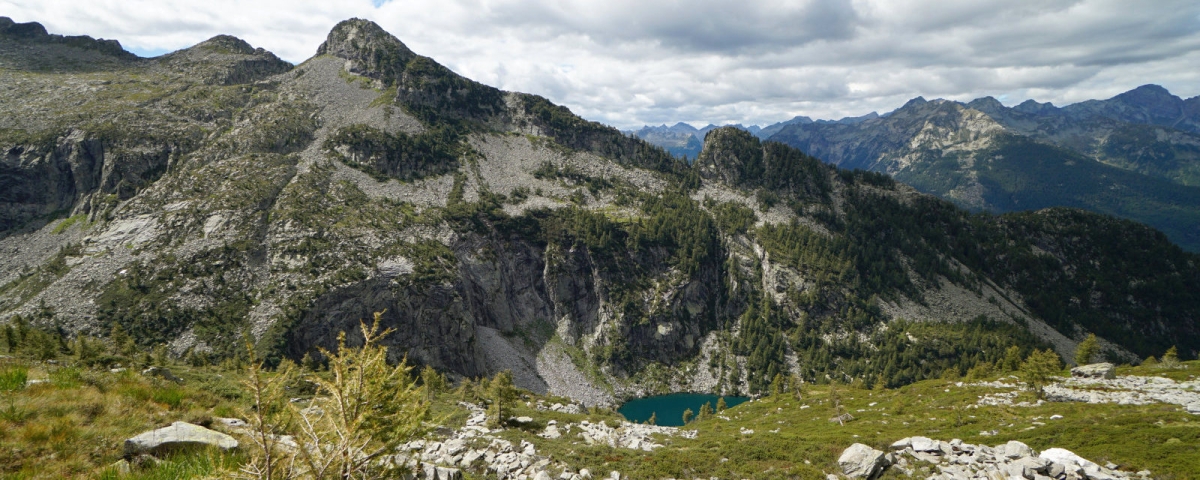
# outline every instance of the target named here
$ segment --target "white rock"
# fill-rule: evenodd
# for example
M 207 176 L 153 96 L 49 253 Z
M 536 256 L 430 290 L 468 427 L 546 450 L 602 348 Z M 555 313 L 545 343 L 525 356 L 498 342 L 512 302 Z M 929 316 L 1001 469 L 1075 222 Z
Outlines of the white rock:
M 888 465 L 883 451 L 876 450 L 864 444 L 855 443 L 843 451 L 838 460 L 839 467 L 846 476 L 853 478 L 872 478 Z
M 913 445 L 911 437 L 907 437 L 891 444 L 890 447 L 893 450 L 903 450 Z
M 165 449 L 169 449 L 193 447 L 214 446 L 224 450 L 229 450 L 238 447 L 237 440 L 226 434 L 218 432 L 196 425 L 185 422 L 175 422 L 169 426 L 146 432 L 126 440 L 124 444 L 125 454 L 129 456 L 145 453 L 152 453 Z
M 1090 378 L 1115 379 L 1115 366 L 1110 363 L 1095 363 L 1097 364 L 1082 365 L 1071 369 L 1071 373 L 1073 377 Z
M 1042 452 L 1038 457 L 1068 467 L 1068 470 L 1072 470 L 1070 467 L 1086 468 L 1090 466 L 1098 468 L 1099 466 L 1094 463 L 1079 456 L 1068 450 L 1061 448 L 1051 448 Z
M 1033 450 L 1027 445 L 1021 442 L 1013 440 L 1003 445 L 996 446 L 996 450 L 999 452 L 1003 452 L 1003 455 L 1012 459 L 1029 456 L 1033 456 Z
M 929 452 L 940 451 L 936 442 L 929 438 L 921 436 L 911 437 L 911 445 L 914 451 L 921 452 Z

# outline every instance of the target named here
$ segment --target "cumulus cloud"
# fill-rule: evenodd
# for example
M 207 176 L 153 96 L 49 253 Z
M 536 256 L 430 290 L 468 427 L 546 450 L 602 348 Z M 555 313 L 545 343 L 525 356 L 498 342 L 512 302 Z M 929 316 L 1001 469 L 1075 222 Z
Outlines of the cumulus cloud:
M 892 110 L 914 96 L 963 100 L 992 95 L 1011 105 L 1029 98 L 1061 105 L 1092 98 L 1106 98 L 1145 83 L 1160 83 L 1180 96 L 1200 95 L 1200 3 L 1189 1 L 1128 2 L 1123 0 L 982 0 L 977 2 L 900 0 L 784 0 L 747 3 L 724 0 L 445 0 L 245 1 L 0 0 L 0 13 L 21 21 L 39 21 L 53 32 L 115 38 L 137 53 L 159 53 L 189 46 L 218 34 L 233 34 L 296 63 L 310 57 L 335 23 L 349 17 L 371 18 L 421 54 L 428 55 L 464 75 L 501 88 L 543 95 L 586 117 L 624 128 L 673 122 L 767 124 L 801 114 L 821 119 Z

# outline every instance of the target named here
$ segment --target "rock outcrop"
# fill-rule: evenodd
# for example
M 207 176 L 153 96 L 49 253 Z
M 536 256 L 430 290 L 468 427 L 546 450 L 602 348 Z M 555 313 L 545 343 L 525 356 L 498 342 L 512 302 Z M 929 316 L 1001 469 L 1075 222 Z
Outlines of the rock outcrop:
M 862 444 L 854 444 L 843 452 L 839 462 L 844 474 L 852 478 L 871 478 L 890 466 L 903 475 L 911 476 L 919 471 L 927 472 L 928 478 L 942 480 L 964 480 L 980 478 L 996 478 L 1042 480 L 1106 480 L 1148 478 L 1152 475 L 1147 471 L 1132 473 L 1120 470 L 1114 465 L 1100 466 L 1062 448 L 1051 448 L 1039 453 L 1022 442 L 1012 441 L 992 447 L 965 443 L 957 438 L 947 442 L 918 436 L 902 439 L 889 446 L 893 452 L 885 458 L 884 453 Z
M 1116 379 L 1116 370 L 1114 365 L 1110 363 L 1098 363 L 1096 364 L 1083 365 L 1072 368 L 1070 371 L 1073 377 L 1107 379 Z

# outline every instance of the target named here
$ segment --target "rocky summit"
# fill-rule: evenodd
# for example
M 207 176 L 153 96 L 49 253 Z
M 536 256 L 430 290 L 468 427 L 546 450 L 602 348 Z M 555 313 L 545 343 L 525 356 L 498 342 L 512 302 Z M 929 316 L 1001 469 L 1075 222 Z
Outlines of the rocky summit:
M 1082 210 L 1055 208 L 998 215 L 968 211 L 876 172 L 840 169 L 799 149 L 734 128 L 710 129 L 692 162 L 531 94 L 503 91 L 458 75 L 365 19 L 340 22 L 310 59 L 294 66 L 235 37 L 220 36 L 168 55 L 138 59 L 111 41 L 52 35 L 40 26 L 0 18 L 0 307 L 4 339 L 0 388 L 16 392 L 0 440 L 16 472 L 32 469 L 16 440 L 66 450 L 75 438 L 125 438 L 183 420 L 203 426 L 239 414 L 240 444 L 269 457 L 274 444 L 298 458 L 332 451 L 377 467 L 383 461 L 440 479 L 468 473 L 513 478 L 589 478 L 609 464 L 650 477 L 694 478 L 718 470 L 732 477 L 751 467 L 807 475 L 836 469 L 836 453 L 867 434 L 876 450 L 895 429 L 997 432 L 1017 440 L 1032 419 L 980 413 L 979 409 L 1043 408 L 1058 400 L 1100 409 L 1112 406 L 1099 382 L 1124 382 L 1130 410 L 1098 412 L 1154 418 L 1179 442 L 1195 398 L 1170 389 L 1189 382 L 1186 363 L 1200 351 L 1200 259 L 1148 225 Z M 352 388 L 339 382 L 375 363 L 337 363 L 359 346 L 403 367 L 365 385 L 394 389 L 398 405 L 424 405 L 407 427 L 364 442 L 410 441 L 385 452 L 337 450 L 318 429 L 370 428 L 335 415 L 330 399 Z M 608 409 L 629 398 L 683 391 L 760 398 L 726 411 L 722 402 L 689 413 L 709 432 L 626 423 Z M 1123 366 L 1062 385 L 1051 380 L 1090 333 L 1099 338 L 1094 358 Z M 930 102 L 912 108 L 943 110 L 978 134 L 960 138 L 988 143 L 998 123 L 962 106 Z M 1162 355 L 1165 381 L 1122 380 L 1122 368 Z M 801 423 L 832 440 L 818 448 L 790 428 Z M 400 416 L 377 398 L 362 404 L 381 419 Z M 853 460 L 852 472 L 879 473 L 886 462 Z M 885 117 L 840 122 L 843 128 L 868 128 Z M 106 449 L 70 458 L 108 458 Z M 777 134 L 813 125 L 800 119 Z M 958 385 L 963 375 L 991 383 Z

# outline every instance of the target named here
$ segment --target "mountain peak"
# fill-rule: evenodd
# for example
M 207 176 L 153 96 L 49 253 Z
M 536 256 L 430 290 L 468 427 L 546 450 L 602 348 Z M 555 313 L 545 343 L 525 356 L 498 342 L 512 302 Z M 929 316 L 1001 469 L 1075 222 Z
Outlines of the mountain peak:
M 338 23 L 329 33 L 326 40 L 318 49 L 317 55 L 330 55 L 352 61 L 350 72 L 378 79 L 390 77 L 403 71 L 405 65 L 417 55 L 398 39 L 370 20 L 352 18 Z
M 257 51 L 249 43 L 235 36 L 222 34 L 211 38 L 192 47 L 215 51 L 222 53 L 253 54 Z
M 1052 103 L 1048 102 L 1044 103 L 1040 103 L 1031 99 L 1029 99 L 1012 108 L 1019 112 L 1031 114 L 1041 114 L 1050 113 L 1057 109 Z
M 1153 84 L 1146 84 L 1118 95 L 1113 99 L 1140 106 L 1156 106 L 1170 109 L 1177 108 L 1182 99 L 1174 95 L 1165 88 L 1159 85 Z
M 136 56 L 122 48 L 118 41 L 114 40 L 96 39 L 87 35 L 75 36 L 66 36 L 55 34 L 50 34 L 43 25 L 37 22 L 18 23 L 8 17 L 0 16 L 0 37 L 6 37 L 16 40 L 47 44 L 59 44 L 84 49 L 97 51 L 104 54 L 118 57 L 135 58 Z

